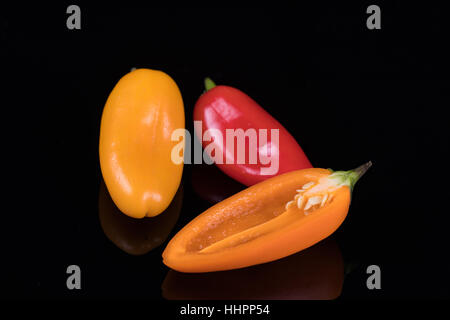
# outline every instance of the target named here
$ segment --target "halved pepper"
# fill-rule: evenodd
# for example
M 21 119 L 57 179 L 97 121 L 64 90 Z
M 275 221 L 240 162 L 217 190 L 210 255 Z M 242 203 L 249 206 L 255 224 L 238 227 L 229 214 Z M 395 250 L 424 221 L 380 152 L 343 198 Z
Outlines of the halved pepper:
M 285 257 L 309 247 L 332 234 L 343 222 L 349 209 L 352 187 L 371 165 L 370 162 L 353 170 L 332 172 L 331 170 L 315 168 L 289 172 L 269 179 L 248 188 L 215 205 L 194 219 L 175 235 L 163 253 L 163 262 L 172 269 L 183 272 L 205 272 L 236 269 L 276 260 Z

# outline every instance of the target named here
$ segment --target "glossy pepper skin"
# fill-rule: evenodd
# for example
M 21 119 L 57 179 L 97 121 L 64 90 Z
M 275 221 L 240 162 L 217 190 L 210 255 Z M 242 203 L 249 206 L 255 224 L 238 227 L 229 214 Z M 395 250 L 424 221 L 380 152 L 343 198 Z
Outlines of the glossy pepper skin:
M 346 217 L 350 205 L 351 191 L 355 183 L 366 171 L 371 166 L 370 162 L 353 170 L 332 172 L 327 169 L 312 168 L 289 172 L 272 178 L 252 186 L 232 196 L 213 206 L 195 218 L 174 236 L 163 253 L 163 262 L 172 269 L 182 272 L 209 272 L 242 268 L 276 260 L 303 250 L 328 237 L 339 227 Z
M 237 164 L 237 152 L 234 152 L 234 159 L 233 164 L 217 164 L 218 167 L 229 176 L 247 186 L 260 182 L 276 175 L 288 172 L 313 167 L 302 149 L 294 138 L 282 125 L 251 98 L 243 92 L 235 88 L 229 86 L 221 85 L 216 86 L 211 80 L 207 78 L 205 84 L 208 90 L 202 94 L 196 103 L 194 110 L 194 121 L 202 121 L 202 128 L 203 132 L 209 129 L 217 129 L 221 131 L 223 136 L 226 137 L 226 129 L 254 129 L 257 131 L 260 129 L 267 129 L 267 137 L 268 141 L 267 146 L 260 146 L 258 141 L 257 147 L 257 155 L 266 152 L 260 149 L 269 147 L 269 149 L 278 154 L 279 164 L 278 172 L 271 175 L 265 175 L 261 174 L 261 168 L 268 166 L 259 161 L 255 164 L 249 164 L 249 143 L 246 147 L 246 164 Z M 279 129 L 279 144 L 272 143 L 271 129 Z M 230 150 L 226 150 L 226 144 L 220 146 L 223 155 L 230 154 Z M 203 147 L 205 147 L 211 142 L 203 140 Z M 196 136 L 201 136 L 198 132 Z
M 176 129 L 183 129 L 185 124 L 183 100 L 180 91 L 173 79 L 164 72 L 146 69 L 137 69 L 125 75 L 115 86 L 108 98 L 102 114 L 99 145 L 99 152 L 101 169 L 105 183 L 113 201 L 122 212 L 131 217 L 138 218 L 156 216 L 165 210 L 171 202 L 180 184 L 183 168 L 183 163 L 175 164 L 170 157 L 173 147 L 181 142 L 171 140 L 172 132 Z

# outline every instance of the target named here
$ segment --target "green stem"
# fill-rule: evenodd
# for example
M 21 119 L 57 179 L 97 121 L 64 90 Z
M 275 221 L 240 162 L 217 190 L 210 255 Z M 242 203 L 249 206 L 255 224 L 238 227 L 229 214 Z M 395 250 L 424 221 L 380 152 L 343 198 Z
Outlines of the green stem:
M 216 85 L 208 76 L 206 79 L 205 77 L 204 83 L 206 90 L 207 91 L 208 91 L 215 87 Z
M 341 185 L 345 185 L 349 186 L 352 191 L 353 191 L 354 186 L 356 183 L 372 165 L 371 161 L 368 162 L 360 166 L 355 169 L 346 171 L 337 171 L 331 174 L 329 178 L 335 179 L 337 183 Z

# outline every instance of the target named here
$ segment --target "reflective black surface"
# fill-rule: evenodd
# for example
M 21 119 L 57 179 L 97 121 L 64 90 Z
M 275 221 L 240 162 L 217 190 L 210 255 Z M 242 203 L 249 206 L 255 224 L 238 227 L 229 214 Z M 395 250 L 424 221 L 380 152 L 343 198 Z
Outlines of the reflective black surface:
M 169 207 L 160 214 L 154 217 L 146 217 L 142 219 L 137 219 L 129 217 L 122 213 L 113 202 L 103 181 L 100 188 L 99 195 L 99 217 L 101 226 L 106 236 L 119 248 L 125 252 L 134 255 L 143 255 L 156 248 L 166 241 L 168 236 L 178 219 L 182 206 L 183 189 L 181 185 Z
M 255 99 L 292 133 L 316 167 L 349 169 L 372 159 L 373 166 L 356 186 L 347 219 L 333 236 L 348 270 L 336 299 L 449 298 L 450 294 L 448 247 L 447 169 L 448 163 L 448 90 L 445 11 L 438 7 L 388 4 L 382 6 L 382 30 L 370 31 L 365 27 L 366 4 L 344 5 L 340 3 L 289 8 L 157 8 L 126 5 L 82 6 L 82 30 L 67 31 L 65 4 L 6 7 L 1 13 L 2 77 L 5 82 L 2 95 L 3 179 L 4 192 L 2 211 L 2 298 L 121 298 L 138 299 L 203 298 L 209 291 L 212 299 L 216 293 L 208 287 L 211 278 L 224 288 L 223 297 L 285 299 L 310 297 L 302 288 L 326 287 L 327 276 L 309 284 L 306 277 L 292 283 L 285 279 L 286 291 L 279 287 L 265 297 L 260 280 L 273 280 L 265 274 L 284 276 L 277 266 L 291 272 L 294 265 L 311 271 L 306 252 L 269 265 L 223 274 L 220 279 L 212 275 L 185 276 L 171 271 L 162 264 L 161 254 L 168 240 L 189 221 L 216 202 L 244 187 L 217 172 L 206 175 L 200 167 L 186 166 L 183 175 L 183 196 L 179 215 L 164 232 L 168 238 L 145 254 L 131 255 L 118 247 L 106 236 L 99 218 L 99 192 L 102 182 L 98 159 L 98 136 L 102 108 L 115 83 L 133 67 L 160 69 L 172 76 L 179 86 L 185 103 L 187 128 L 192 131 L 192 109 L 203 88 L 204 77 L 239 88 Z M 82 269 L 82 291 L 69 291 L 66 287 L 66 267 L 73 263 Z M 379 265 L 382 273 L 382 290 L 374 291 L 366 288 L 366 267 L 373 264 Z M 227 283 L 233 275 L 244 279 L 237 283 L 246 286 L 235 294 Z M 187 283 L 181 290 L 171 281 Z
M 338 298 L 341 293 L 345 275 L 343 258 L 337 243 L 332 239 L 328 239 L 308 249 L 280 260 L 256 266 L 229 271 L 194 274 L 181 273 L 173 270 L 169 271 L 162 285 L 162 294 L 164 298 L 171 300 L 330 300 Z

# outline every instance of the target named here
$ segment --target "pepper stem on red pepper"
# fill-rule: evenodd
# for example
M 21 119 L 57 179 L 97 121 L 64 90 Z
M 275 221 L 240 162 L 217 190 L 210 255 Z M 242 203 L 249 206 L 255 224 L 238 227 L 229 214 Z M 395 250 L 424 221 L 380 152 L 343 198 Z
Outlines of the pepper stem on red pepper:
M 208 91 L 215 87 L 217 85 L 208 77 L 206 77 L 204 81 L 204 83 L 206 91 Z

